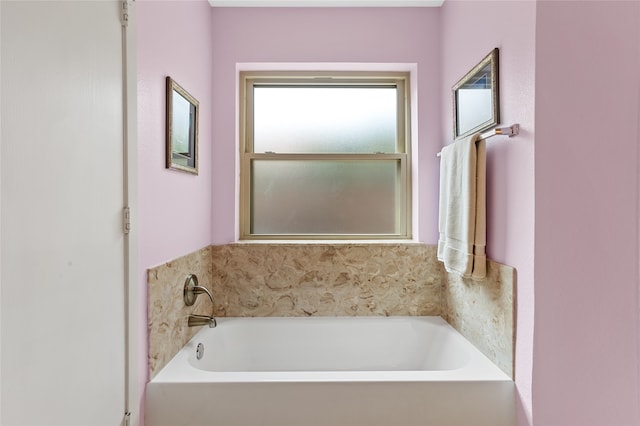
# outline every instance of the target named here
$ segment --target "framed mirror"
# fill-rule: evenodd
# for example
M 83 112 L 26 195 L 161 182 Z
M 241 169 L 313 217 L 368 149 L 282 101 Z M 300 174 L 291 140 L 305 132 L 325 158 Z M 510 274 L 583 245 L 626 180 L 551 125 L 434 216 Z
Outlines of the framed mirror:
M 454 135 L 455 139 L 491 128 L 499 123 L 499 103 L 498 48 L 494 48 L 486 57 L 455 84 L 452 89 L 453 95 L 453 115 Z
M 199 104 L 197 100 L 171 78 L 167 76 L 166 81 L 166 168 L 183 171 L 194 174 L 198 174 L 198 122 Z

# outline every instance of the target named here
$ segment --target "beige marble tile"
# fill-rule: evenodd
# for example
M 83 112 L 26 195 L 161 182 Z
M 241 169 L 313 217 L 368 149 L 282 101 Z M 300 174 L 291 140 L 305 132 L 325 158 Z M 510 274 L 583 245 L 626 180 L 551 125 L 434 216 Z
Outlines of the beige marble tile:
M 515 281 L 516 276 L 514 268 L 494 262 L 488 260 L 487 269 L 487 277 L 482 281 L 476 281 L 465 279 L 453 274 L 445 273 L 445 284 L 443 288 L 443 317 L 507 374 L 513 378 L 514 366 L 514 303 Z
M 213 269 L 213 291 L 226 316 L 351 316 L 378 315 L 439 315 L 442 289 L 442 278 L 433 247 L 419 244 L 339 244 L 333 245 L 241 244 L 212 247 Z
M 148 291 L 149 367 L 150 379 L 183 347 L 200 327 L 187 327 L 187 318 L 190 313 L 207 314 L 212 313 L 212 306 L 206 295 L 202 294 L 198 296 L 196 303 L 192 306 L 186 307 L 183 298 L 183 288 L 187 274 L 196 274 L 200 285 L 211 289 L 211 247 L 207 247 L 197 251 L 148 270 Z

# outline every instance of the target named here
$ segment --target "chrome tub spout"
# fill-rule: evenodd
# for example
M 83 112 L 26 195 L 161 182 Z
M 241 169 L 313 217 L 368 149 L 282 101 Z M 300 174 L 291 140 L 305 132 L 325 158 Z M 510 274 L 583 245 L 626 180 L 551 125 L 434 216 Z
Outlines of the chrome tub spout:
M 206 315 L 190 314 L 188 317 L 188 326 L 191 327 L 197 326 L 208 325 L 211 329 L 217 326 L 216 320 L 214 317 Z

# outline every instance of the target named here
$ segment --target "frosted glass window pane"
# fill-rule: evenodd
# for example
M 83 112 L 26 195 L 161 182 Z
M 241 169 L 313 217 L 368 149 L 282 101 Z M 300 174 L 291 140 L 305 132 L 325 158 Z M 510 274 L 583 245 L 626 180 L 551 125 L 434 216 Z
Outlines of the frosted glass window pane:
M 254 160 L 252 167 L 253 190 L 252 195 L 252 234 L 398 234 L 396 206 L 401 189 L 399 175 L 400 164 L 398 160 L 358 161 L 322 161 L 318 160 L 278 161 Z
M 254 152 L 299 153 L 369 153 L 378 152 L 395 153 L 397 144 L 397 100 L 395 87 L 259 87 L 254 87 Z

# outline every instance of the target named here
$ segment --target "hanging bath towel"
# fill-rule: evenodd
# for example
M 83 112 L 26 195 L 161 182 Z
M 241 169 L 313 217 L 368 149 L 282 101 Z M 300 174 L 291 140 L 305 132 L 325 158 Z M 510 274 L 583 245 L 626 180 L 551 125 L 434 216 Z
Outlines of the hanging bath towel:
M 437 254 L 438 260 L 443 261 L 446 271 L 477 280 L 485 279 L 486 271 L 486 149 L 484 140 L 479 140 L 479 133 L 455 142 L 443 148 L 441 153 L 440 168 L 439 227 L 439 237 Z

